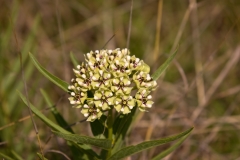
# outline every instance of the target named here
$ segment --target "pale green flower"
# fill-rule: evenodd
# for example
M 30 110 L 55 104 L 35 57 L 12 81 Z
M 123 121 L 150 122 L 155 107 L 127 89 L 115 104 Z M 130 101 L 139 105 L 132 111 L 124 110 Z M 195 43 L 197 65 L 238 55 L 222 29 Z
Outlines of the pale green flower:
M 126 48 L 125 48 L 121 50 L 121 52 L 124 57 L 128 55 L 130 55 L 130 51 Z
M 102 115 L 102 111 L 98 108 L 97 108 L 93 102 L 94 101 L 89 101 L 88 104 L 84 104 L 82 109 L 81 112 L 85 117 L 89 117 L 87 119 L 87 121 L 91 121 L 92 122 L 96 120 L 96 119 L 100 119 L 100 118 Z
M 144 89 L 140 89 L 136 94 L 135 96 L 136 100 L 137 103 L 140 111 L 146 111 L 146 109 L 151 108 L 154 102 L 152 100 L 151 102 L 152 96 L 150 95 L 150 91 L 148 91 Z
M 87 68 L 84 63 L 82 63 L 82 64 L 77 66 L 77 69 L 73 69 L 74 73 L 75 73 L 76 77 L 82 77 L 83 74 L 87 74 L 86 73 Z
M 111 74 L 107 72 L 102 70 L 98 70 L 92 77 L 92 81 L 91 86 L 92 84 L 93 89 L 106 88 L 108 88 L 110 86 Z
M 121 77 L 115 78 L 113 79 L 112 82 L 111 90 L 117 95 L 119 94 L 123 95 L 127 94 L 126 95 L 130 94 L 131 91 L 133 87 L 129 87 L 131 83 L 130 78 L 129 80 L 128 76 L 123 76 L 125 77 Z
M 150 68 L 147 64 L 142 61 L 141 64 L 141 65 L 138 69 L 138 70 L 143 72 L 148 73 L 150 72 Z
M 133 70 L 139 70 L 137 69 L 141 68 L 143 61 L 138 58 L 135 57 L 135 55 L 131 56 L 127 56 L 127 60 L 129 61 L 129 68 Z
M 127 114 L 131 112 L 131 108 L 132 110 L 135 105 L 135 99 L 131 96 L 120 96 L 120 95 L 115 99 L 114 104 L 115 104 L 114 107 L 117 111 L 123 113 L 123 114 Z
M 87 94 L 80 89 L 80 87 L 76 87 L 72 85 L 68 87 L 70 95 L 72 96 L 68 98 L 70 102 L 70 104 L 74 105 L 75 108 L 81 108 L 83 104 L 87 97 Z
M 107 55 L 108 53 L 106 60 L 107 58 L 108 63 L 111 64 L 115 59 L 118 55 L 118 51 L 116 50 L 107 50 Z
M 119 59 L 121 59 L 129 55 L 130 54 L 129 50 L 125 49 L 127 48 L 121 50 L 118 48 L 114 50 L 108 50 L 106 51 L 108 55 L 107 54 L 107 59 L 110 64 L 114 61 L 116 57 Z
M 70 94 L 69 101 L 74 107 L 81 108 L 81 112 L 84 116 L 89 118 L 87 120 L 92 122 L 102 116 L 103 112 L 114 109 L 123 114 L 127 114 L 131 112 L 131 110 L 137 103 L 140 111 L 146 111 L 147 108 L 151 108 L 153 101 L 151 101 L 151 97 L 150 93 L 156 88 L 157 84 L 152 78 L 149 74 L 150 68 L 144 61 L 134 56 L 130 56 L 130 53 L 128 49 L 120 49 L 119 48 L 112 50 L 101 50 L 91 51 L 86 54 L 85 58 L 86 62 L 83 63 L 73 70 L 75 77 L 71 82 L 72 82 L 68 89 Z M 133 89 L 137 89 L 136 94 L 133 98 L 131 95 Z
M 156 85 L 157 85 L 156 81 L 153 80 L 149 74 L 141 71 L 142 72 L 138 72 L 133 75 L 133 79 L 137 86 L 137 88 L 145 88 L 150 90 L 151 88 L 151 90 L 155 89 Z
M 112 74 L 116 77 L 126 75 L 124 74 L 130 75 L 131 73 L 131 69 L 129 67 L 129 61 L 128 63 L 127 59 L 121 59 L 117 57 L 114 61 L 110 66 L 110 67 L 113 72 Z
M 89 63 L 87 63 L 91 70 L 93 71 L 102 70 L 108 67 L 108 64 L 106 59 L 106 55 L 107 55 L 106 51 L 102 50 L 100 52 L 97 50 L 94 52 L 91 51 L 90 53 L 87 53 L 87 57 L 86 61 Z
M 94 95 L 94 103 L 96 106 L 97 107 L 102 109 L 103 110 L 107 110 L 111 109 L 110 106 L 111 105 L 113 105 L 113 102 L 115 98 L 113 94 L 110 90 L 105 90 L 101 89 L 101 90 L 96 91 Z
M 82 65 L 82 66 L 79 65 L 77 66 L 78 70 L 74 69 L 73 70 L 77 78 L 76 77 L 76 82 L 78 83 L 81 89 L 81 90 L 86 91 L 91 89 L 91 81 L 92 81 L 91 79 L 93 75 L 93 72 L 92 71 L 88 71 L 88 67 L 87 69 L 86 66 Z

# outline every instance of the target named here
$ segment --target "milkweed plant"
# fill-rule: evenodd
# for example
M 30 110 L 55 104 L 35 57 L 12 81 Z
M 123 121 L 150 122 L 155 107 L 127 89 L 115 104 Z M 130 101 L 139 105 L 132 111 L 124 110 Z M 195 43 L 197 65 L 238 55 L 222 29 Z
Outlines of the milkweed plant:
M 57 122 L 55 122 L 44 115 L 32 104 L 29 106 L 34 114 L 40 118 L 43 122 L 51 128 L 54 134 L 67 140 L 72 154 L 67 156 L 77 160 L 80 159 L 118 160 L 154 147 L 176 140 L 178 140 L 175 144 L 155 155 L 152 159 L 161 159 L 176 149 L 189 135 L 193 128 L 191 128 L 179 134 L 159 139 L 142 142 L 136 145 L 126 146 L 124 140 L 130 131 L 136 115 L 140 112 L 147 112 L 151 115 L 151 109 L 154 105 L 151 94 L 158 86 L 156 81 L 169 65 L 175 56 L 176 52 L 169 56 L 167 60 L 150 76 L 150 68 L 145 62 L 134 55 L 131 55 L 129 49 L 106 49 L 91 51 L 85 55 L 85 62 L 76 65 L 73 70 L 74 74 L 74 78 L 68 83 L 53 75 L 42 66 L 30 52 L 29 56 L 38 70 L 47 78 L 70 95 L 68 99 L 70 103 L 69 105 L 77 109 L 84 116 L 91 127 L 93 137 L 81 135 L 76 133 L 69 127 L 67 122 L 55 107 L 51 110 Z M 23 94 L 19 93 L 25 104 L 28 105 L 27 99 Z M 40 159 L 46 159 L 43 152 L 37 153 Z M 47 102 L 49 98 L 43 90 L 40 91 Z M 77 61 L 71 53 L 71 58 L 75 65 Z M 100 148 L 101 152 L 96 152 L 93 146 Z

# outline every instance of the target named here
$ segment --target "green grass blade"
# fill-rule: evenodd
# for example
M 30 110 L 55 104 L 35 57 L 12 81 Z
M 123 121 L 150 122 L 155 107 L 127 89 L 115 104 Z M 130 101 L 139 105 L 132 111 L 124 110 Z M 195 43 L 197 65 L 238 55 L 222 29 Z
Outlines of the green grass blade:
M 71 133 L 67 131 L 58 125 L 53 122 L 44 115 L 35 107 L 31 104 L 29 105 L 31 106 L 29 106 L 33 113 L 42 120 L 46 124 L 53 129 L 58 131 L 61 132 L 66 133 L 64 134 Z M 25 104 L 27 105 L 27 101 L 25 97 L 22 93 L 18 92 L 18 93 Z
M 105 149 L 110 149 L 111 147 L 111 140 L 107 139 L 92 138 L 92 137 L 85 136 L 81 136 L 77 134 L 66 134 L 59 132 L 53 131 L 53 133 L 60 137 L 64 138 L 65 139 L 76 143 L 80 143 L 92 145 Z
M 90 123 L 91 130 L 93 135 L 95 136 L 93 137 L 100 138 L 107 138 L 108 136 L 107 128 L 104 126 L 104 122 L 105 123 L 107 118 L 106 115 L 102 115 L 100 119 L 95 120 L 95 121 Z
M 122 149 L 117 152 L 108 159 L 109 160 L 121 159 L 131 155 L 147 149 L 161 145 L 179 139 L 183 137 L 189 133 L 194 129 L 192 128 L 186 131 L 174 136 L 172 136 L 165 138 L 157 140 L 147 141 L 134 146 L 129 146 Z
M 58 86 L 62 89 L 67 92 L 68 90 L 68 83 L 64 81 L 53 75 L 40 65 L 40 64 L 36 59 L 30 52 L 29 55 L 37 69 L 48 79 Z
M 78 64 L 79 66 L 79 63 L 76 58 L 72 52 L 70 52 L 70 58 L 74 66 L 77 67 Z
M 74 133 L 72 129 L 70 128 L 72 127 L 68 127 L 68 124 L 62 116 L 58 111 L 53 105 L 53 104 L 50 99 L 47 93 L 42 89 L 40 89 L 40 91 L 43 96 L 45 100 L 49 107 L 50 105 L 51 109 L 51 113 L 54 115 L 55 119 L 60 126 L 64 128 L 67 127 L 66 130 L 72 133 Z M 82 158 L 82 154 L 77 147 L 73 145 L 69 142 L 66 143 L 69 145 L 69 146 L 71 150 L 73 155 L 73 159 L 75 160 L 80 159 Z
M 138 106 L 135 106 L 132 111 L 132 112 L 126 115 L 121 115 L 117 117 L 114 123 L 113 128 L 113 132 L 115 137 L 114 140 L 114 145 L 112 149 L 112 153 L 114 153 L 118 151 L 122 146 L 124 142 L 125 137 L 129 130 L 134 119 L 136 114 L 135 114 L 137 107 Z
M 49 160 L 43 156 L 41 155 L 43 154 L 37 153 L 38 157 L 42 160 Z
M 68 127 L 68 124 L 62 116 L 58 111 L 56 108 L 57 107 L 54 107 L 49 97 L 46 92 L 42 89 L 40 89 L 40 91 L 44 98 L 47 103 L 48 106 L 51 107 L 51 113 L 54 115 L 55 119 L 59 125 L 63 128 L 67 127 L 66 130 L 72 133 L 74 133 L 72 129 L 70 128 L 72 127 Z
M 58 131 L 64 134 L 70 134 L 70 132 L 64 129 L 58 125 L 53 122 L 44 115 L 34 106 L 30 103 L 30 106 L 29 106 L 33 113 L 43 121 L 47 125 L 54 130 Z M 97 154 L 93 151 L 89 145 L 76 143 L 77 142 L 73 142 L 73 144 L 79 148 L 79 152 L 80 150 L 83 154 L 83 156 L 91 157 L 93 159 L 97 159 Z M 27 105 L 26 97 L 19 92 L 18 93 L 25 104 Z
M 176 55 L 176 54 L 178 50 L 178 47 L 173 54 L 169 56 L 169 58 L 155 71 L 152 75 L 153 79 L 156 80 L 160 77 L 162 73 L 166 70 Z
M 159 160 L 167 156 L 168 155 L 180 146 L 188 136 L 190 133 L 189 133 L 183 137 L 176 143 L 172 146 L 167 149 L 156 156 L 151 160 Z
M 23 64 L 26 63 L 27 58 L 28 56 L 28 52 L 31 51 L 29 50 L 34 51 L 35 42 L 34 40 L 36 37 L 36 32 L 37 32 L 40 21 L 40 17 L 38 14 L 34 19 L 34 23 L 32 28 L 26 39 L 24 42 L 23 46 L 21 46 L 22 60 Z M 8 89 L 15 85 L 16 85 L 16 81 L 15 81 L 18 77 L 18 72 L 19 74 L 21 70 L 19 58 L 18 57 L 15 59 L 13 59 L 11 67 L 11 78 L 4 82 L 5 83 L 3 87 L 4 87 L 5 90 L 10 90 Z M 26 68 L 25 66 L 24 68 Z
M 17 160 L 23 160 L 23 159 L 20 155 L 15 152 L 16 151 L 11 150 L 11 152 L 15 158 Z
M 3 158 L 5 160 L 15 160 L 10 157 L 2 153 L 0 153 L 0 158 Z

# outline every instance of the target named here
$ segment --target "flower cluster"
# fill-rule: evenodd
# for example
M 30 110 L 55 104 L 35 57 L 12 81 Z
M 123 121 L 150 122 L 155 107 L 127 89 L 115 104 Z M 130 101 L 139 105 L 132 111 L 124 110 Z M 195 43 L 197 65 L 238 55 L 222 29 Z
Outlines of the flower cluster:
M 68 88 L 70 96 L 69 100 L 72 105 L 77 108 L 81 108 L 81 113 L 86 117 L 88 117 L 87 120 L 92 122 L 96 119 L 100 118 L 104 112 L 115 108 L 117 112 L 124 114 L 130 113 L 132 108 L 138 105 L 139 111 L 146 111 L 147 109 L 152 107 L 153 101 L 151 101 L 152 96 L 149 94 L 156 88 L 157 84 L 156 81 L 153 80 L 149 74 L 150 68 L 143 61 L 138 58 L 134 56 L 130 56 L 130 53 L 128 49 L 116 49 L 114 50 L 97 50 L 94 52 L 87 53 L 85 57 L 86 63 L 81 63 L 83 64 L 77 66 L 77 69 L 73 69 L 75 76 L 77 77 L 71 80 L 71 84 Z

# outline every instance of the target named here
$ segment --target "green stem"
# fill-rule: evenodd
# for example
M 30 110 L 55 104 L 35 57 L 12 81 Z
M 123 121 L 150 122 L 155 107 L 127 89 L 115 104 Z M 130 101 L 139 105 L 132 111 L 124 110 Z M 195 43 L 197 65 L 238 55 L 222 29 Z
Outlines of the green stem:
M 86 100 L 93 100 L 93 98 L 86 98 Z
M 108 130 L 108 139 L 112 141 L 113 133 L 113 115 L 112 111 L 113 113 L 112 108 L 110 111 L 109 109 L 107 122 Z M 112 149 L 110 149 L 109 148 L 107 157 L 109 158 L 111 155 L 111 153 Z

